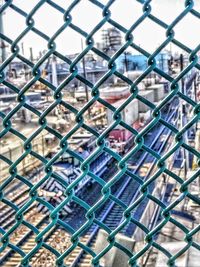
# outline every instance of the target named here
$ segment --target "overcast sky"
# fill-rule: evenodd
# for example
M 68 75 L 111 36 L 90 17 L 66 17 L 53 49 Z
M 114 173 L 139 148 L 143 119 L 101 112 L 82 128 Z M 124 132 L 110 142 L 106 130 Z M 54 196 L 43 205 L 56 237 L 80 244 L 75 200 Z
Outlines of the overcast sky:
M 165 30 L 148 19 L 146 19 L 134 32 L 134 41 L 142 47 L 151 52 L 165 39 Z M 87 0 L 81 0 L 79 4 L 76 6 L 71 14 L 73 18 L 73 23 L 80 27 L 89 33 L 93 28 L 102 18 L 102 10 Z M 142 13 L 142 5 L 135 0 L 116 0 L 110 9 L 112 14 L 112 18 L 128 29 Z M 46 3 L 45 3 L 34 16 L 35 23 L 35 27 L 47 34 L 48 36 L 52 36 L 63 23 L 63 15 L 56 10 Z M 193 48 L 200 43 L 200 36 L 199 32 L 200 26 L 200 20 L 190 14 L 189 14 L 175 27 L 176 39 L 177 39 L 183 42 L 191 48 Z M 167 23 L 171 23 L 176 16 L 182 11 L 184 10 L 184 0 L 152 0 L 151 4 L 152 8 L 152 13 Z M 69 28 L 68 28 L 56 39 L 57 50 L 65 54 L 79 52 L 81 48 L 81 36 Z M 25 18 L 18 14 L 10 8 L 9 8 L 3 16 L 4 28 L 6 35 L 12 39 L 16 38 L 21 33 L 25 27 Z M 40 37 L 39 37 L 34 33 L 28 33 L 23 40 L 26 55 L 29 51 L 29 47 L 33 47 L 35 57 L 41 50 L 47 49 L 47 43 Z M 33 6 L 39 2 L 38 0 L 14 0 L 13 3 L 27 12 L 29 12 Z M 73 0 L 52 0 L 56 3 L 66 9 Z M 195 9 L 200 12 L 200 0 L 195 0 Z M 98 33 L 94 40 L 100 40 L 100 35 Z M 99 1 L 103 3 L 109 2 L 105 0 Z M 110 27 L 107 23 L 104 27 Z

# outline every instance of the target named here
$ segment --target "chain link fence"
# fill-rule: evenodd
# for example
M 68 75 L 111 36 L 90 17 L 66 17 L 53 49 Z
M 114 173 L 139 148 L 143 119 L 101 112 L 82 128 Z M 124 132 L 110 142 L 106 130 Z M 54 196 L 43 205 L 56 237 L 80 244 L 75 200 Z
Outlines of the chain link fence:
M 0 262 L 7 267 L 17 255 L 20 266 L 81 266 L 81 260 L 88 254 L 90 260 L 87 266 L 106 266 L 106 255 L 116 254 L 114 249 L 118 249 L 125 257 L 128 266 L 144 266 L 150 256 L 156 251 L 165 256 L 168 266 L 175 266 L 182 255 L 192 248 L 198 251 L 200 247 L 198 237 L 199 226 L 197 220 L 190 229 L 178 217 L 174 217 L 174 212 L 181 204 L 185 210 L 186 203 L 194 202 L 198 206 L 200 202 L 198 194 L 193 192 L 194 184 L 198 182 L 199 172 L 199 147 L 188 140 L 188 132 L 194 129 L 194 135 L 198 134 L 198 124 L 200 108 L 192 82 L 197 80 L 200 67 L 198 57 L 200 45 L 192 49 L 177 39 L 174 28 L 188 15 L 200 20 L 200 14 L 196 9 L 192 0 L 182 1 L 182 11 L 169 25 L 152 14 L 151 0 L 135 1 L 141 5 L 142 13 L 130 28 L 126 28 L 112 18 L 111 10 L 116 1 L 106 1 L 88 0 L 88 2 L 102 13 L 102 19 L 87 32 L 73 22 L 73 12 L 83 2 L 79 0 L 70 1 L 66 8 L 51 0 L 39 0 L 28 14 L 12 0 L 6 0 L 1 3 L 0 11 L 1 17 L 5 13 L 14 12 L 25 19 L 25 26 L 16 39 L 12 40 L 2 29 L 0 33 L 2 60 L 0 67 L 0 84 L 17 95 L 17 99 L 10 111 L 0 110 L 1 126 L 0 166 L 1 170 L 0 203 L 2 214 L 0 229 Z M 134 42 L 134 31 L 147 20 L 163 29 L 166 35 L 164 41 L 158 45 L 154 52 L 150 53 Z M 36 26 L 34 18 L 40 10 L 48 5 L 64 19 L 53 36 L 48 36 Z M 57 38 L 68 29 L 76 33 L 84 40 L 85 46 L 73 59 L 57 51 Z M 176 74 L 166 70 L 156 59 L 170 43 L 188 55 L 188 62 L 181 65 L 181 61 L 177 62 L 179 70 Z M 106 25 L 112 27 L 124 37 L 122 44 L 113 52 L 102 50 L 96 45 L 95 36 Z M 47 49 L 37 61 L 25 56 L 20 46 L 22 39 L 32 32 L 47 43 Z M 142 95 L 140 85 L 153 76 L 165 81 L 170 87 L 158 101 L 150 101 Z M 182 246 L 173 255 L 163 243 L 159 242 L 159 235 L 169 223 L 181 231 Z M 134 80 L 127 75 L 128 67 L 126 49 L 132 48 L 146 59 L 147 65 Z M 129 112 L 135 100 L 151 111 L 150 116 L 139 129 L 129 122 L 123 115 Z M 79 64 L 91 53 L 105 62 L 102 75 L 98 74 L 98 80 L 91 73 L 90 80 L 84 70 L 80 73 Z M 128 87 L 129 92 L 118 106 L 108 101 L 102 95 L 104 85 L 115 91 L 115 79 L 119 80 Z M 43 75 L 44 66 L 50 58 L 67 64 L 67 74 L 58 82 Z M 86 155 L 73 148 L 71 138 L 84 130 L 92 139 L 95 147 Z M 15 60 L 23 63 L 27 79 L 22 86 L 15 85 L 8 76 L 11 66 Z M 71 94 L 65 94 L 67 87 L 75 81 L 84 86 L 88 95 L 81 105 L 71 102 Z M 48 100 L 41 109 L 27 101 L 27 94 L 37 86 L 48 91 Z M 130 138 L 124 142 L 120 152 L 116 149 L 117 145 L 112 146 L 109 138 L 116 128 L 129 133 Z M 65 110 L 68 123 L 67 131 L 52 126 L 52 113 L 56 110 Z M 32 118 L 26 125 L 33 125 L 27 135 L 22 126 L 16 128 L 16 115 L 23 109 L 31 113 Z M 58 161 L 69 156 L 79 173 L 74 180 L 69 172 L 63 177 L 63 168 L 59 169 Z M 91 118 L 96 105 L 101 106 L 101 113 L 94 115 L 99 119 L 104 114 L 111 114 L 110 122 L 106 125 L 103 118 L 104 128 L 100 130 Z M 50 202 L 51 194 L 45 196 L 44 190 L 49 183 L 59 187 L 53 193 L 54 203 Z M 140 242 L 140 246 L 131 247 L 121 241 L 119 234 L 130 237 L 129 241 L 134 240 Z M 126 72 L 120 70 L 116 63 L 123 54 Z M 176 190 L 171 200 L 166 196 L 170 186 Z M 189 172 L 190 157 L 195 160 L 195 170 Z M 13 219 L 4 226 L 4 217 L 8 212 Z M 52 142 L 49 146 L 43 137 L 49 133 Z M 182 158 L 181 164 L 175 167 L 179 153 Z M 41 262 L 48 263 L 55 265 L 43 265 L 37 260 L 43 255 Z M 9 136 L 15 139 L 18 145 L 14 147 Z M 10 53 L 5 55 L 5 46 L 10 49 Z M 33 246 L 28 249 L 25 245 L 32 242 Z M 97 233 L 103 241 L 98 244 Z M 110 266 L 126 266 L 118 263 Z M 40 211 L 45 207 L 45 212 Z

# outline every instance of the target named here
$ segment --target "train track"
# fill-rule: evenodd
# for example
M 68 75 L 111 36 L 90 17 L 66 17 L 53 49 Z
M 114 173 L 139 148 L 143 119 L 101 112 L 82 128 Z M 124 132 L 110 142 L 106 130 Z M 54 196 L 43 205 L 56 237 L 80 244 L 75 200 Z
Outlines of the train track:
M 116 227 L 117 221 L 119 222 L 120 218 L 122 218 L 122 213 L 120 216 L 116 214 L 117 210 L 116 206 L 113 202 L 111 205 L 106 205 L 102 211 L 99 216 L 99 220 L 107 224 L 111 223 L 114 225 L 110 225 L 110 228 L 113 229 Z M 66 260 L 66 264 L 70 264 L 69 266 L 78 266 L 77 263 L 81 262 L 80 266 L 84 266 L 85 261 L 89 262 L 90 258 L 90 255 L 84 255 L 85 253 L 78 246 L 70 255 Z M 17 239 L 17 244 L 21 245 L 21 247 L 26 253 L 34 247 L 35 243 L 34 241 L 35 237 L 31 233 L 31 231 L 28 231 Z M 0 254 L 0 263 L 5 264 L 1 266 L 18 266 L 16 265 L 6 265 L 11 264 L 11 262 L 15 262 L 15 264 L 19 264 L 21 259 L 20 255 L 16 253 L 14 255 L 9 249 L 1 258 Z M 89 230 L 82 238 L 81 236 L 81 242 L 90 246 L 90 248 L 95 241 L 95 238 L 99 227 L 92 226 Z M 126 188 L 130 188 L 133 186 L 128 186 L 130 182 L 130 178 L 123 186 L 119 192 L 117 192 L 117 196 L 121 196 L 121 200 L 128 204 L 132 201 L 127 197 L 130 196 L 130 192 L 128 192 Z M 56 227 L 50 234 L 46 236 L 47 243 L 52 242 L 52 237 L 56 238 L 59 234 L 61 230 Z M 39 266 L 38 260 L 43 254 L 44 256 L 44 251 L 40 250 L 37 255 L 33 257 L 31 262 L 31 266 Z M 38 215 L 37 224 L 40 231 L 46 225 L 45 220 L 45 216 L 39 216 L 42 214 Z M 139 163 L 136 171 L 135 169 L 135 174 L 139 170 L 140 166 L 144 163 L 145 158 L 149 153 L 145 153 Z M 157 146 L 156 142 L 159 138 L 164 130 L 164 127 L 161 127 L 161 129 L 157 135 L 157 139 L 153 142 L 151 147 L 153 148 L 154 145 Z M 26 198 L 21 200 L 20 197 L 16 200 L 19 206 L 26 202 Z M 112 213 L 116 215 L 114 217 L 118 219 L 113 223 L 113 217 Z M 66 238 L 71 238 L 65 231 Z M 8 210 L 3 212 L 7 215 Z M 62 245 L 61 247 L 61 254 L 62 252 Z M 134 191 L 132 187 L 132 192 Z M 12 259 L 9 257 L 12 256 Z M 34 264 L 37 262 L 37 265 Z
M 32 234 L 32 230 L 27 227 L 23 224 L 19 226 L 9 238 L 10 243 L 21 248 L 25 253 L 28 253 L 35 245 L 35 238 Z M 15 266 L 20 263 L 21 256 L 17 253 L 14 253 L 12 249 L 10 247 L 6 247 L 4 251 L 0 253 L 0 265 L 8 267 Z M 44 221 L 45 221 L 47 216 L 37 213 L 37 210 L 33 207 L 31 207 L 28 212 L 24 215 L 24 219 L 39 229 L 41 225 L 44 225 Z M 29 240 L 28 244 L 24 241 Z M 29 236 L 32 236 L 32 239 L 29 239 Z M 9 257 L 12 256 L 12 259 Z
M 120 207 L 113 202 L 110 206 L 106 206 L 102 211 L 101 215 L 98 219 L 113 231 L 118 225 L 123 217 L 123 213 L 124 209 Z M 124 204 L 128 206 L 136 200 L 140 193 L 139 190 L 139 184 L 136 189 L 135 186 L 136 182 L 129 178 L 122 188 L 117 192 L 116 197 L 124 202 Z M 77 267 L 87 267 L 91 266 L 91 262 L 92 256 L 84 251 L 78 246 L 76 249 L 77 252 L 79 249 L 79 253 L 75 258 L 75 254 L 66 259 L 66 266 Z M 80 240 L 85 245 L 93 249 L 95 244 L 98 231 L 100 227 L 96 225 L 95 229 L 90 229 L 84 238 Z M 146 159 L 147 154 L 145 154 L 142 159 L 138 167 L 134 172 L 136 174 L 139 172 L 140 166 L 146 162 L 148 162 L 147 157 Z M 153 171 L 155 164 L 154 160 L 146 175 L 145 180 L 150 176 Z M 171 133 L 166 137 L 166 141 L 160 146 L 159 152 L 161 152 L 166 144 L 171 134 Z M 158 146 L 157 142 L 160 136 L 160 131 L 151 147 Z M 122 232 L 125 234 L 127 230 L 127 227 L 125 227 Z M 84 240 L 88 238 L 87 242 Z
M 98 216 L 98 220 L 102 222 L 107 225 L 111 229 L 115 229 L 119 223 L 122 217 L 123 209 L 120 210 L 118 206 L 114 202 L 111 204 L 105 205 L 103 209 Z M 80 247 L 76 247 L 73 251 L 65 260 L 65 266 L 73 266 L 71 267 L 83 266 L 81 267 L 91 266 L 91 255 L 85 253 Z M 130 179 L 128 179 L 121 189 L 117 191 L 115 195 L 123 201 L 124 203 L 128 205 L 133 202 L 137 194 L 133 196 L 133 192 L 138 192 L 138 188 L 132 189 L 135 187 L 135 183 Z M 89 246 L 90 248 L 94 249 L 94 245 L 96 240 L 96 236 L 99 229 L 99 227 L 93 225 L 87 232 L 84 236 L 80 238 L 80 242 L 85 245 Z M 157 149 L 158 153 L 162 151 L 167 143 L 167 142 L 170 137 L 171 133 L 166 136 L 166 141 L 160 143 L 159 145 L 157 141 L 165 130 L 162 126 L 156 137 L 151 145 L 151 148 Z M 149 160 L 146 152 L 143 156 L 134 172 L 135 173 L 139 172 L 140 166 L 145 164 L 144 162 Z M 155 161 L 154 160 L 145 179 L 150 175 L 153 170 Z M 41 261 L 36 256 L 37 260 L 31 262 L 32 266 L 41 266 L 36 264 Z M 52 242 L 48 241 L 48 236 L 47 238 L 47 243 L 52 246 Z M 40 256 L 45 254 L 46 255 L 44 251 L 40 251 Z M 174 111 L 173 115 L 169 117 L 171 119 L 174 115 L 176 111 Z M 72 244 L 69 242 L 68 247 Z M 68 240 L 71 236 L 67 236 Z
M 145 255 L 141 258 L 142 264 L 142 266 L 147 267 L 145 266 L 150 267 L 154 265 L 155 265 L 155 260 L 157 257 L 158 251 L 152 247 L 151 247 Z M 165 197 L 167 194 L 167 203 L 171 203 L 172 201 L 173 195 L 175 194 L 175 190 L 178 182 L 175 180 L 172 185 L 169 192 L 167 192 L 168 190 L 167 186 L 169 181 L 169 177 L 167 177 L 167 180 L 163 186 L 161 196 L 161 201 L 164 202 L 165 202 Z M 180 158 L 179 160 L 178 157 L 178 153 L 176 153 L 171 163 L 171 169 L 173 169 L 173 173 L 180 177 L 183 170 L 183 168 L 182 163 L 178 168 L 174 167 L 176 166 L 176 163 L 174 162 L 178 161 L 179 163 L 178 165 L 180 165 Z M 159 223 L 159 219 L 161 212 L 162 211 L 160 206 L 157 206 L 152 217 L 152 219 L 150 225 L 149 230 L 152 230 L 157 224 L 158 221 Z M 190 85 L 186 86 L 187 93 L 188 95 L 188 92 L 191 87 L 191 82 L 190 80 Z M 159 233 L 156 237 L 155 235 L 155 240 L 159 237 Z M 186 115 L 184 117 L 185 120 L 187 120 Z M 182 161 L 183 163 L 183 158 Z
M 167 197 L 167 203 L 170 203 L 171 203 L 173 195 L 174 195 L 174 191 L 177 185 L 177 181 L 173 181 L 175 182 L 172 184 L 169 183 L 170 180 L 168 175 L 165 179 L 167 180 L 161 184 L 162 188 L 159 190 L 161 191 L 160 196 L 160 200 L 164 203 L 166 203 L 165 197 L 166 199 Z M 145 267 L 147 266 L 150 267 L 155 265 L 155 260 L 157 257 L 158 251 L 152 247 L 151 247 L 145 255 L 141 258 L 142 266 Z M 151 231 L 157 224 L 160 220 L 159 219 L 162 211 L 161 207 L 157 205 L 152 216 L 148 229 Z M 176 155 L 172 160 L 169 168 L 167 169 L 173 170 L 173 174 L 174 172 L 177 176 L 181 177 L 181 172 L 184 170 L 181 168 L 174 168 L 174 165 L 177 160 L 180 160 L 176 158 L 178 158 L 178 155 Z M 154 238 L 156 241 L 159 236 L 159 232 Z M 168 185 L 171 185 L 169 189 L 168 190 Z
M 30 198 L 29 193 L 29 188 L 22 183 L 16 180 L 10 187 L 5 189 L 5 198 L 0 206 L 1 211 L 0 222 L 0 227 L 5 231 L 9 230 L 16 223 L 15 216 L 17 211 L 24 206 Z M 24 219 L 38 228 L 45 221 L 47 216 L 43 214 L 38 213 L 36 208 L 36 204 L 32 204 L 23 214 Z M 33 232 L 28 228 L 23 225 L 20 225 L 9 238 L 10 243 L 21 247 L 21 243 L 22 245 Z M 5 247 L 7 248 L 0 253 L 0 266 L 15 266 L 21 257 L 18 253 L 14 253 L 10 247 Z M 30 249 L 35 246 L 35 237 L 31 242 L 31 239 L 27 247 Z M 33 175 L 30 178 L 34 184 L 40 178 Z M 15 208 L 11 207 L 10 206 L 9 202 L 15 205 Z M 5 261 L 12 255 L 14 255 L 11 260 Z M 26 253 L 29 250 L 25 249 Z M 24 249 L 23 245 L 21 249 Z M 0 238 L 2 235 L 0 233 Z
M 8 227 L 13 225 L 15 221 L 15 215 L 18 209 L 22 207 L 29 199 L 30 198 L 29 193 L 30 188 L 23 184 L 24 183 L 21 184 L 17 181 L 11 185 L 4 193 L 5 199 L 3 199 L 1 204 L 0 205 L 1 214 L 0 221 L 0 227 L 6 230 Z M 32 176 L 30 179 L 34 183 L 38 181 L 39 177 Z M 25 214 L 31 211 L 35 206 L 36 205 L 32 205 L 26 212 Z M 17 207 L 16 209 L 10 207 L 9 201 Z

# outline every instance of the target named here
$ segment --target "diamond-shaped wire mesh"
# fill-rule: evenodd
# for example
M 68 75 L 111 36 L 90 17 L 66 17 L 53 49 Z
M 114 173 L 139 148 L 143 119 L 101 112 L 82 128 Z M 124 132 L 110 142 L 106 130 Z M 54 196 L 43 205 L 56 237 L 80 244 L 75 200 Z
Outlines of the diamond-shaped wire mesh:
M 0 266 L 11 266 L 12 260 L 17 259 L 16 264 L 23 266 L 87 266 L 80 263 L 90 266 L 105 266 L 102 260 L 107 255 L 114 255 L 114 248 L 120 249 L 122 258 L 126 255 L 127 266 L 147 266 L 143 264 L 154 253 L 165 255 L 168 266 L 175 266 L 178 259 L 189 249 L 200 249 L 197 236 L 199 229 L 198 223 L 193 222 L 191 229 L 174 214 L 178 207 L 192 201 L 199 205 L 200 199 L 191 189 L 198 180 L 199 172 L 197 159 L 195 171 L 185 177 L 183 165 L 175 167 L 175 159 L 178 154 L 199 159 L 200 153 L 186 138 L 188 131 L 198 125 L 200 106 L 191 95 L 192 81 L 196 81 L 200 67 L 198 60 L 199 45 L 193 50 L 176 38 L 175 27 L 189 15 L 200 20 L 200 13 L 195 9 L 193 0 L 182 1 L 182 11 L 170 24 L 166 24 L 163 20 L 153 15 L 151 8 L 151 0 L 135 0 L 141 7 L 141 14 L 128 29 L 112 17 L 112 7 L 117 1 L 106 1 L 88 0 L 93 11 L 103 14 L 97 24 L 90 25 L 91 31 L 85 32 L 74 13 L 84 1 L 76 0 L 60 4 L 52 0 L 41 0 L 34 4 L 31 10 L 25 11 L 22 5 L 17 4 L 12 0 L 4 0 L 0 8 L 0 15 L 14 12 L 21 19 L 25 20 L 24 29 L 18 29 L 15 39 L 11 39 L 2 29 L 0 33 L 2 51 L 4 46 L 8 46 L 10 53 L 0 65 L 0 83 L 10 92 L 15 93 L 16 100 L 8 112 L 0 109 L 1 127 L 0 167 L 1 171 L 0 200 L 1 215 L 0 224 Z M 170 43 L 189 55 L 188 63 L 175 75 L 165 71 L 158 63 L 157 57 Z M 160 27 L 165 33 L 165 39 L 157 47 L 152 54 L 135 42 L 135 31 L 147 21 L 151 21 L 153 27 Z M 146 58 L 147 66 L 134 80 L 117 67 L 117 61 L 130 48 Z M 141 95 L 140 86 L 152 74 L 169 83 L 169 90 L 158 103 L 150 101 Z M 120 47 L 114 53 L 100 49 L 95 42 L 96 35 L 106 24 L 116 29 L 124 38 Z M 84 40 L 84 47 L 81 53 L 72 58 L 61 53 L 57 48 L 57 40 L 68 29 Z M 92 81 L 80 72 L 80 65 L 90 53 L 104 60 L 104 72 L 96 81 Z M 25 57 L 20 46 L 21 42 L 30 34 L 34 34 L 36 42 L 38 37 L 47 44 L 47 48 L 37 61 Z M 136 101 L 151 110 L 150 119 L 140 128 L 129 124 L 123 114 L 129 111 Z M 102 96 L 102 88 L 109 85 L 113 91 L 116 87 L 108 84 L 116 79 L 129 88 L 129 93 L 117 107 Z M 37 18 L 47 6 L 57 13 L 62 20 L 55 32 L 49 37 L 39 24 Z M 172 254 L 161 241 L 160 232 L 170 224 L 180 232 L 182 247 Z M 72 103 L 70 98 L 65 96 L 66 89 L 72 82 L 86 86 L 89 96 L 88 101 L 80 106 Z M 63 79 L 57 84 L 43 75 L 44 65 L 50 64 L 49 59 L 53 62 L 59 61 L 68 68 Z M 22 85 L 15 85 L 8 77 L 7 72 L 14 61 L 23 63 L 27 81 Z M 85 154 L 74 148 L 71 142 L 72 137 L 84 131 L 90 138 L 91 151 Z M 109 137 L 116 128 L 129 132 L 130 137 L 128 142 L 124 144 L 121 152 L 111 145 Z M 91 115 L 96 105 L 112 116 L 111 122 L 101 129 L 92 123 Z M 46 95 L 51 101 L 46 101 L 39 109 L 28 101 L 26 96 L 36 87 L 46 91 Z M 33 119 L 28 123 L 29 133 L 17 125 L 17 120 L 20 114 L 31 115 Z M 68 129 L 63 131 L 55 127 L 53 116 L 58 110 L 65 114 L 63 125 Z M 58 164 L 67 154 L 73 162 L 73 167 L 68 161 L 64 169 Z M 127 242 L 136 241 L 135 247 L 128 247 L 121 240 L 120 234 L 129 238 Z M 3 143 L 10 136 L 16 140 L 17 145 Z M 173 187 L 175 193 L 171 200 L 165 196 Z M 103 230 L 99 236 L 104 242 L 98 242 L 97 235 L 100 229 Z M 190 169 L 185 158 L 186 173 Z M 53 145 L 47 143 L 47 137 L 53 141 Z M 74 166 L 77 173 L 74 177 Z M 184 114 L 183 105 L 187 110 Z M 192 215 L 187 214 L 190 220 Z

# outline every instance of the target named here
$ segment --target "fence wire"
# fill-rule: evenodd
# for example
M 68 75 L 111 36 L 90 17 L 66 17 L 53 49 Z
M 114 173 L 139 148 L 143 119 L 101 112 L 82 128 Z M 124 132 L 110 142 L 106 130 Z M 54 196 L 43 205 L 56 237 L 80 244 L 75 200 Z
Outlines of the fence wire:
M 102 19 L 93 28 L 91 32 L 86 32 L 73 22 L 73 10 L 80 4 L 80 0 L 71 1 L 70 5 L 65 9 L 51 0 L 40 0 L 28 14 L 15 4 L 14 0 L 5 0 L 0 8 L 0 15 L 11 10 L 25 19 L 25 27 L 14 41 L 1 31 L 0 36 L 4 43 L 10 46 L 11 53 L 0 66 L 0 82 L 17 94 L 17 103 L 9 113 L 0 112 L 2 127 L 0 134 L 1 141 L 9 134 L 16 136 L 23 144 L 23 153 L 13 161 L 1 154 L 0 159 L 7 167 L 8 173 L 7 177 L 3 179 L 0 188 L 0 201 L 15 211 L 15 221 L 8 230 L 0 227 L 1 239 L 0 253 L 5 252 L 8 248 L 22 256 L 21 266 L 30 266 L 31 260 L 42 247 L 48 250 L 55 255 L 57 266 L 65 266 L 64 259 L 78 246 L 88 253 L 92 255 L 92 266 L 99 266 L 101 258 L 114 247 L 118 248 L 128 256 L 128 265 L 137 266 L 139 260 L 150 248 L 154 248 L 164 254 L 168 259 L 168 266 L 175 266 L 177 259 L 191 247 L 200 249 L 199 243 L 193 240 L 193 236 L 199 231 L 199 225 L 190 230 L 173 217 L 171 213 L 186 197 L 200 205 L 199 198 L 192 194 L 189 189 L 190 184 L 197 179 L 200 173 L 198 167 L 192 176 L 185 180 L 171 170 L 166 163 L 169 158 L 181 148 L 199 158 L 200 153 L 185 141 L 184 136 L 190 128 L 198 122 L 200 114 L 200 105 L 181 90 L 181 80 L 194 69 L 199 72 L 198 53 L 200 49 L 200 44 L 193 50 L 177 39 L 174 29 L 179 22 L 189 15 L 200 20 L 200 14 L 194 7 L 194 1 L 188 0 L 182 5 L 182 12 L 169 24 L 154 16 L 151 11 L 151 0 L 143 1 L 136 1 L 141 4 L 142 14 L 128 29 L 112 18 L 111 8 L 115 1 L 111 0 L 104 4 L 100 1 L 94 0 L 88 1 L 102 12 Z M 168 44 L 173 44 L 189 55 L 189 62 L 177 76 L 172 75 L 159 68 L 155 58 Z M 146 20 L 151 20 L 154 24 L 165 30 L 166 38 L 152 54 L 148 52 L 134 42 L 134 31 Z M 148 66 L 137 79 L 133 81 L 117 69 L 116 61 L 128 48 L 132 48 L 146 57 Z M 158 104 L 152 103 L 141 96 L 138 86 L 152 71 L 170 83 L 170 90 L 163 100 Z M 138 99 L 150 108 L 152 120 L 140 131 L 134 128 L 123 121 L 121 113 L 134 99 Z M 101 97 L 100 89 L 109 78 L 114 76 L 118 77 L 130 87 L 130 95 L 117 109 Z M 124 43 L 113 55 L 109 55 L 96 47 L 94 37 L 106 23 L 114 27 L 124 35 Z M 63 16 L 63 23 L 52 36 L 48 36 L 35 26 L 34 16 L 45 5 L 49 5 Z M 57 51 L 56 40 L 68 27 L 85 40 L 85 47 L 82 52 L 77 55 L 75 59 L 71 59 Z M 186 124 L 179 128 L 161 116 L 161 111 L 168 103 L 172 103 L 176 97 L 192 107 L 192 117 Z M 93 83 L 80 74 L 77 66 L 90 51 L 107 62 L 107 71 L 97 82 Z M 156 236 L 169 221 L 184 233 L 185 246 L 174 255 L 157 242 Z M 167 204 L 152 194 L 149 187 L 162 174 L 170 176 L 179 186 L 179 194 L 174 202 Z M 173 134 L 173 145 L 162 155 L 154 150 L 145 143 L 145 135 L 153 129 L 158 124 L 162 125 Z M 119 125 L 131 132 L 134 137 L 134 145 L 127 154 L 122 156 L 107 145 L 106 141 L 109 133 Z M 157 204 L 162 211 L 160 222 L 151 230 L 136 219 L 132 212 L 141 204 L 144 199 L 149 199 Z M 62 91 L 74 78 L 91 89 L 91 98 L 80 110 L 63 98 Z M 128 162 L 141 149 L 154 157 L 157 169 L 146 181 L 142 179 L 130 170 Z M 42 76 L 41 67 L 52 55 L 69 65 L 69 75 L 56 87 L 48 80 Z M 47 50 L 35 64 L 22 54 L 19 44 L 24 37 L 31 31 L 47 43 Z M 116 240 L 116 235 L 131 222 L 144 232 L 145 242 L 142 248 L 136 252 L 130 251 Z M 81 162 L 81 173 L 78 178 L 69 184 L 53 169 L 53 165 L 66 152 Z M 85 159 L 69 147 L 68 141 L 79 129 L 84 129 L 95 137 L 96 149 Z M 97 102 L 113 112 L 113 122 L 101 133 L 86 122 L 87 111 Z M 140 195 L 128 206 L 113 194 L 111 188 L 125 175 L 140 185 Z M 26 99 L 26 94 L 37 81 L 49 89 L 53 97 L 53 102 L 42 112 L 33 107 Z M 96 218 L 96 212 L 109 200 L 123 208 L 123 214 L 120 224 L 113 230 L 109 229 L 104 223 Z M 47 117 L 58 106 L 62 106 L 75 115 L 74 126 L 64 135 L 49 124 Z M 5 70 L 9 68 L 9 64 L 17 58 L 32 70 L 32 78 L 21 88 L 14 85 L 7 79 Z M 81 241 L 81 236 L 94 224 L 108 233 L 108 245 L 98 254 Z M 103 152 L 112 157 L 117 162 L 118 172 L 112 177 L 106 181 L 92 171 L 90 164 Z M 37 193 L 39 188 L 48 181 L 52 177 L 65 187 L 64 198 L 61 203 L 55 207 Z M 86 210 L 85 223 L 76 230 L 60 217 L 60 213 L 65 205 L 73 201 Z M 32 143 L 45 130 L 59 141 L 59 150 L 50 160 L 33 148 Z M 91 206 L 76 194 L 76 188 L 86 177 L 91 177 L 101 188 L 101 198 Z M 44 236 L 56 226 L 60 226 L 70 234 L 71 245 L 62 253 L 47 244 Z M 22 131 L 16 129 L 12 122 L 13 118 L 23 107 L 36 116 L 38 125 L 34 129 L 29 137 L 25 136 Z M 42 230 L 27 220 L 24 215 L 33 203 L 39 203 L 47 208 L 50 213 L 48 222 Z M 35 183 L 17 170 L 26 157 L 37 159 L 44 168 L 44 175 Z M 12 234 L 22 225 L 30 229 L 35 235 L 35 246 L 29 253 L 25 253 L 19 244 L 13 244 Z M 4 193 L 11 183 L 17 180 L 28 187 L 29 198 L 22 206 L 18 206 L 6 197 Z

